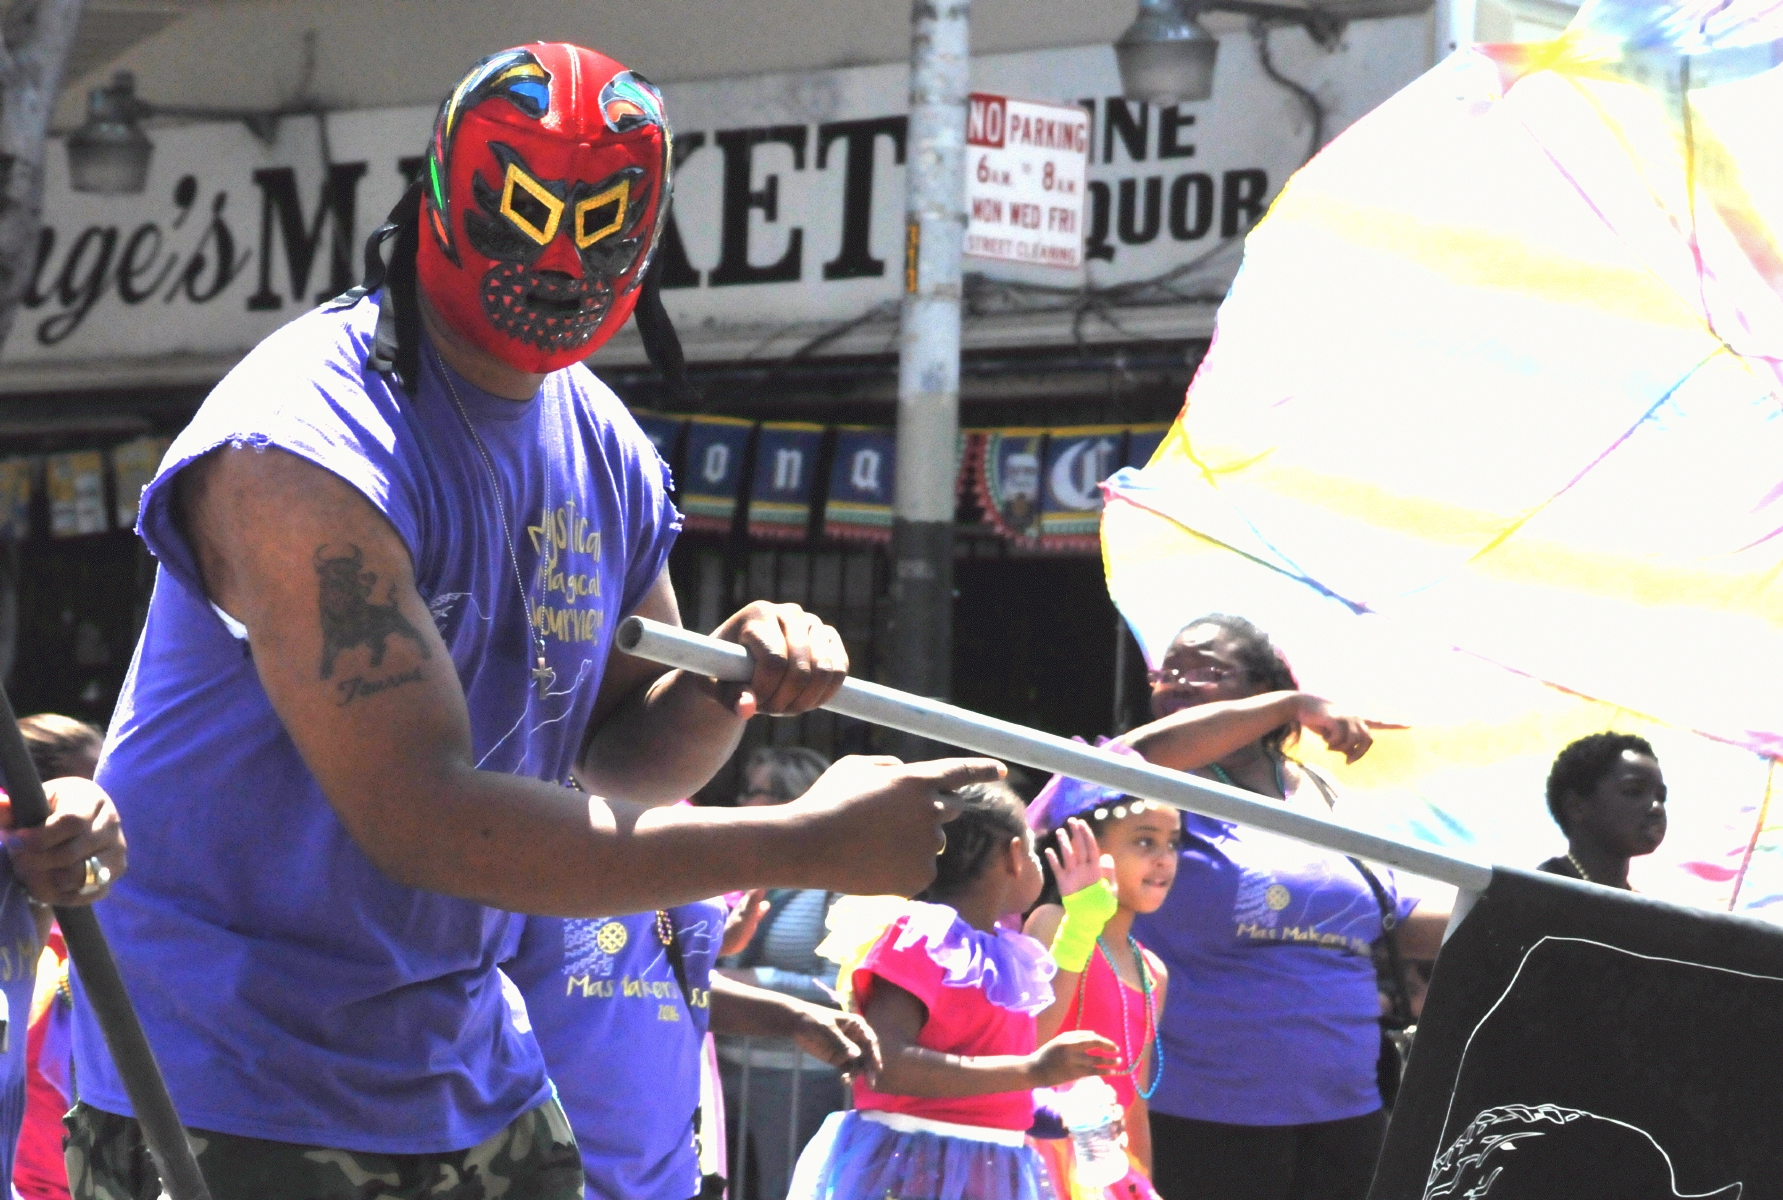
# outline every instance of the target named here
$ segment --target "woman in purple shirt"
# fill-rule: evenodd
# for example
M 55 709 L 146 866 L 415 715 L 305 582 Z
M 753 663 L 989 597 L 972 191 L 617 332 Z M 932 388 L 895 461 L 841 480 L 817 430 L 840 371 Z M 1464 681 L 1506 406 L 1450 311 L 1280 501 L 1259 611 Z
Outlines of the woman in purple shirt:
M 1377 1082 L 1380 1005 L 1370 946 L 1382 935 L 1382 905 L 1358 865 L 1343 856 L 1231 823 L 1185 813 L 1178 874 L 1163 908 L 1135 921 L 1135 934 L 1165 961 L 1173 983 L 1160 1024 L 1165 1066 L 1151 1108 L 1155 1186 L 1168 1200 L 1363 1200 L 1386 1124 Z M 1154 721 L 1119 738 L 1150 760 L 1325 815 L 1336 797 L 1329 784 L 1287 756 L 1284 747 L 1305 727 L 1354 762 L 1373 742 L 1363 720 L 1335 713 L 1327 701 L 1300 691 L 1290 669 L 1264 633 L 1242 618 L 1217 614 L 1193 621 L 1178 634 L 1151 680 Z M 1390 870 L 1375 872 L 1398 919 L 1401 950 L 1408 959 L 1434 958 L 1448 915 L 1402 890 Z

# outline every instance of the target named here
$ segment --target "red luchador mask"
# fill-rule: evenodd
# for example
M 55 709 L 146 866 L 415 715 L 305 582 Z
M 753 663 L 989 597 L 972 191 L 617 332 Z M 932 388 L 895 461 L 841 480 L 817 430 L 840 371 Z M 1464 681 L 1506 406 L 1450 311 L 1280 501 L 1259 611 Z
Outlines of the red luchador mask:
M 422 294 L 460 336 L 520 371 L 549 372 L 582 360 L 612 336 L 628 319 L 663 225 L 670 189 L 671 134 L 657 89 L 616 62 L 589 49 L 566 44 L 532 44 L 487 57 L 457 85 L 441 107 L 427 158 L 417 269 Z

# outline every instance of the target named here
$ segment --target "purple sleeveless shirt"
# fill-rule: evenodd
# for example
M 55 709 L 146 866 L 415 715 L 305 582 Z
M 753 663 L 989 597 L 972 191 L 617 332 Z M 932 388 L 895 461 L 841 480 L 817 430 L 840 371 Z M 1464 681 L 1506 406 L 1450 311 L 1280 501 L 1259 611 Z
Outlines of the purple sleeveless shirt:
M 524 919 L 465 900 L 403 887 L 379 872 L 338 820 L 269 703 L 240 630 L 208 603 L 175 517 L 170 480 L 181 467 L 219 445 L 276 446 L 344 478 L 385 515 L 410 552 L 418 587 L 453 659 L 467 702 L 477 765 L 483 769 L 560 782 L 569 779 L 617 626 L 661 573 L 681 520 L 668 498 L 667 468 L 619 401 L 581 365 L 551 374 L 533 401 L 517 404 L 450 378 L 493 463 L 495 482 L 466 430 L 430 345 L 414 397 L 364 367 L 378 310 L 375 297 L 341 311 L 314 310 L 267 338 L 215 388 L 144 492 L 139 530 L 160 565 L 145 624 L 96 777 L 116 801 L 130 841 L 131 865 L 99 913 L 182 1118 L 194 1128 L 274 1140 L 384 1153 L 438 1153 L 475 1146 L 551 1093 L 537 1045 L 511 1028 L 496 966 L 513 952 Z M 104 1112 L 131 1112 L 90 1011 L 77 993 L 75 1044 L 81 1099 Z M 504 509 L 556 678 L 542 699 L 533 685 L 526 613 L 501 525 Z M 353 674 L 336 667 L 347 704 Z M 342 659 L 362 671 L 364 654 Z

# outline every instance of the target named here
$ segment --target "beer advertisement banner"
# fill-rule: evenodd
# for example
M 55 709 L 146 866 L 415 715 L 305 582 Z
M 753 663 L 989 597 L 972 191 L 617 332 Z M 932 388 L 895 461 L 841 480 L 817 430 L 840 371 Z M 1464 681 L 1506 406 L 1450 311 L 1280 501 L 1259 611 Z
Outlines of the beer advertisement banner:
M 689 420 L 686 438 L 685 470 L 680 488 L 679 505 L 685 516 L 685 528 L 690 531 L 729 532 L 734 518 L 742 479 L 743 467 L 754 423 L 743 419 L 716 417 L 697 417 Z
M 30 535 L 30 503 L 39 460 L 27 456 L 0 460 L 0 539 L 22 539 Z
M 892 428 L 795 422 L 764 422 L 641 411 L 633 415 L 674 468 L 688 531 L 729 533 L 747 482 L 746 534 L 755 539 L 805 541 L 812 533 L 813 508 L 820 506 L 819 537 L 880 543 L 890 541 L 895 497 L 896 434 Z M 1169 427 L 1162 424 L 1035 427 L 962 431 L 957 488 L 962 501 L 976 501 L 984 524 L 999 535 L 1033 550 L 1073 553 L 1098 553 L 1103 497 L 1100 484 L 1124 463 L 1147 461 Z M 833 439 L 833 450 L 825 457 L 826 439 Z
M 817 466 L 825 427 L 819 424 L 763 422 L 759 430 L 747 529 L 751 536 L 784 540 L 804 540 L 809 526 Z
M 979 434 L 978 473 L 978 499 L 988 523 L 1005 537 L 1020 541 L 1037 541 L 1040 533 L 1040 478 L 1046 431 L 1042 429 L 1020 428 L 990 431 Z
M 104 456 L 101 450 L 50 455 L 46 461 L 46 483 L 50 504 L 51 535 L 59 538 L 101 533 L 108 529 L 104 487 Z
M 685 417 L 676 416 L 637 409 L 632 415 L 640 427 L 674 475 L 677 489 L 680 485 L 680 466 L 676 457 L 687 421 Z
M 149 436 L 136 439 L 113 448 L 111 452 L 116 498 L 115 528 L 127 530 L 135 529 L 142 492 L 153 478 L 163 456 L 171 443 L 166 439 Z
M 1501 868 L 1440 953 L 1369 1200 L 1754 1200 L 1783 1196 L 1783 930 L 1758 920 L 1678 906 L 1588 883 Z
M 1146 466 L 1161 444 L 1171 426 L 1167 422 L 1131 427 L 1128 431 L 1127 446 L 1123 459 L 1123 465 L 1141 468 Z
M 895 476 L 895 434 L 888 428 L 838 426 L 823 525 L 825 537 L 862 541 L 889 542 L 893 517 L 893 487 Z
M 1042 545 L 1049 549 L 1095 550 L 1099 543 L 1099 528 L 1103 500 L 1100 484 L 1120 466 L 1124 426 L 1086 426 L 1050 430 L 1043 462 L 1040 529 Z

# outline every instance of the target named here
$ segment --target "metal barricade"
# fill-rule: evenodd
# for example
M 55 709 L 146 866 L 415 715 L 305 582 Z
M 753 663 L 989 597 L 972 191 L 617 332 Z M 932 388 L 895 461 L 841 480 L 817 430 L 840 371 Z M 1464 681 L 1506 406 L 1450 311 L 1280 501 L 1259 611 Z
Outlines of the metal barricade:
M 720 1038 L 720 1070 L 725 1082 L 730 1169 L 728 1197 L 732 1200 L 783 1200 L 797 1159 L 828 1113 L 849 1107 L 849 1092 L 835 1071 L 798 1050 L 787 1038 Z M 838 1102 L 833 1106 L 819 1094 L 815 1102 L 823 1111 L 805 1113 L 816 1089 L 826 1091 L 834 1087 Z

